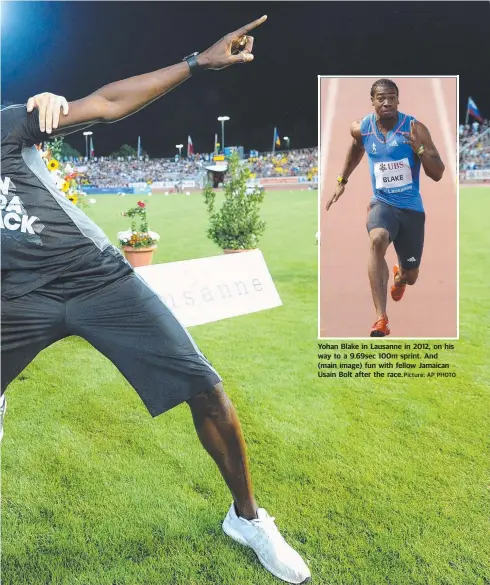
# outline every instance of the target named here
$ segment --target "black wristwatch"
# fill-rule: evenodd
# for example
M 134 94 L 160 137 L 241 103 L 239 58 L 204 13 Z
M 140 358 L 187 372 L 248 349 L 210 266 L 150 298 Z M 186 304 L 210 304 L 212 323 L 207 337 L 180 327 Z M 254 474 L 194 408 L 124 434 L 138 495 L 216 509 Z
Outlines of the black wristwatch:
M 189 67 L 191 75 L 195 73 L 196 71 L 200 70 L 200 67 L 197 60 L 198 52 L 195 52 L 190 55 L 184 58 L 183 61 L 186 61 Z

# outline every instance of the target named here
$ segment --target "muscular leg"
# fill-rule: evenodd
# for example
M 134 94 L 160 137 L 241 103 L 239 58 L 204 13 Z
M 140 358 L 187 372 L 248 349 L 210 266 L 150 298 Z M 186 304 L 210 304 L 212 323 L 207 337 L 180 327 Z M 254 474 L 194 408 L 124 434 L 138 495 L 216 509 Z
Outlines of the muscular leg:
M 387 293 L 387 289 L 389 278 L 389 269 L 385 257 L 386 251 L 390 243 L 389 235 L 388 231 L 382 228 L 374 228 L 369 232 L 370 240 L 370 253 L 368 267 L 368 271 L 373 300 L 375 306 L 377 317 L 380 318 L 386 315 Z
M 399 273 L 395 277 L 395 286 L 402 287 L 405 285 L 414 285 L 418 278 L 420 265 L 423 252 L 425 227 L 425 213 L 405 210 L 399 210 L 398 212 L 400 219 L 400 228 L 393 242 L 398 258 Z
M 69 334 L 81 336 L 113 362 L 138 393 L 152 415 L 156 416 L 185 400 L 189 404 L 200 441 L 217 464 L 233 496 L 238 513 L 245 519 L 255 518 L 257 509 L 253 496 L 244 443 L 237 415 L 219 380 L 220 378 L 197 348 L 189 335 L 172 313 L 141 279 L 128 273 L 124 263 L 108 251 L 96 265 L 86 269 L 87 277 L 82 273 L 77 274 L 78 295 L 69 301 Z M 213 388 L 194 396 L 194 388 Z M 114 281 L 99 290 L 100 282 Z M 171 378 L 174 383 L 166 385 L 161 382 Z M 133 323 L 136 330 L 131 338 Z M 97 296 L 90 293 L 97 289 Z
M 233 405 L 224 391 L 221 383 L 215 386 L 211 391 L 199 394 L 188 401 L 191 410 L 196 431 L 203 446 L 217 464 L 222 475 L 232 494 L 238 514 L 246 519 L 256 518 L 257 506 L 253 494 L 246 453 L 246 448 L 239 420 Z
M 413 269 L 405 269 L 400 266 L 400 271 L 395 278 L 395 282 L 396 286 L 402 286 L 407 284 L 410 285 L 414 285 L 418 278 L 419 268 Z

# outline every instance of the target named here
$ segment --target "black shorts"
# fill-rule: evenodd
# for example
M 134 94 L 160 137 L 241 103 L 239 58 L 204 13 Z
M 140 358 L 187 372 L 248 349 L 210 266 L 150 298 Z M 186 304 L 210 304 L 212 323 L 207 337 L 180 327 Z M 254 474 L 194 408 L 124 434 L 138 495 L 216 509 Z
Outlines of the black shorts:
M 389 232 L 390 240 L 393 244 L 399 260 L 399 265 L 406 270 L 419 268 L 423 252 L 425 225 L 425 213 L 416 211 L 398 208 L 377 200 L 371 202 L 368 208 L 367 227 L 368 232 L 376 228 L 384 228 Z
M 69 273 L 21 297 L 2 301 L 1 308 L 1 389 L 3 394 L 7 387 L 35 357 L 38 353 L 56 341 L 72 335 L 83 337 L 113 363 L 135 389 L 152 416 L 156 416 L 202 392 L 212 389 L 222 379 L 197 347 L 190 335 L 160 298 L 134 271 L 117 249 L 111 247 L 90 263 L 73 273 Z

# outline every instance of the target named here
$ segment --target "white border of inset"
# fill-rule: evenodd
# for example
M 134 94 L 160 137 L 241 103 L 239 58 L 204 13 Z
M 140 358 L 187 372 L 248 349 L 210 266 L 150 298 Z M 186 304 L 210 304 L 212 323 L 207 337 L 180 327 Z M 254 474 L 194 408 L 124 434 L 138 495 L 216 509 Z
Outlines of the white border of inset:
M 387 342 L 394 340 L 459 340 L 460 332 L 460 194 L 459 171 L 459 109 L 460 105 L 459 92 L 459 75 L 378 75 L 318 75 L 317 99 L 318 103 L 318 153 L 319 159 L 318 174 L 317 227 L 318 238 L 317 261 L 317 341 L 336 340 L 365 340 L 374 339 L 378 341 L 383 340 Z M 456 240 L 457 251 L 456 260 L 457 296 L 456 303 L 457 311 L 456 320 L 457 337 L 394 337 L 382 338 L 360 337 L 320 337 L 320 305 L 321 283 L 320 265 L 321 233 L 321 206 L 324 166 L 322 137 L 327 142 L 327 153 L 331 138 L 327 129 L 322 136 L 321 123 L 321 79 L 362 79 L 379 78 L 432 79 L 435 98 L 439 105 L 441 127 L 444 137 L 444 146 L 450 170 L 453 175 L 456 188 Z M 436 81 L 440 79 L 456 79 L 456 160 L 451 164 L 452 158 L 450 144 L 450 130 L 447 123 L 447 109 L 440 86 Z M 328 97 L 334 106 L 339 85 L 335 83 L 333 92 Z M 333 112 L 328 116 L 332 119 L 335 114 L 335 107 L 331 107 Z M 444 121 L 442 119 L 445 112 Z

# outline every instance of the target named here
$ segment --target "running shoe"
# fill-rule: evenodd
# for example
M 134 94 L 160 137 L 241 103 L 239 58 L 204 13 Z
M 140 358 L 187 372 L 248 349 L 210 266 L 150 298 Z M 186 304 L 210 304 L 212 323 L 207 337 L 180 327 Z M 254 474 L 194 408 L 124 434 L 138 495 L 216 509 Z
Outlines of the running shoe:
M 384 337 L 390 335 L 390 330 L 387 316 L 385 316 L 380 318 L 373 324 L 370 335 L 372 337 Z
M 394 283 L 391 287 L 391 296 L 394 301 L 400 301 L 402 298 L 406 288 L 406 283 L 400 286 L 396 284 L 396 278 L 400 271 L 399 267 L 396 264 L 393 269 L 394 279 Z
M 234 504 L 232 504 L 222 526 L 225 533 L 237 542 L 252 549 L 257 556 L 261 564 L 271 573 L 278 578 L 288 583 L 297 584 L 307 583 L 311 581 L 311 572 L 301 557 L 285 540 L 280 533 L 275 523 L 275 518 L 269 516 L 265 509 L 259 508 L 257 512 L 257 518 L 249 521 L 237 515 Z

